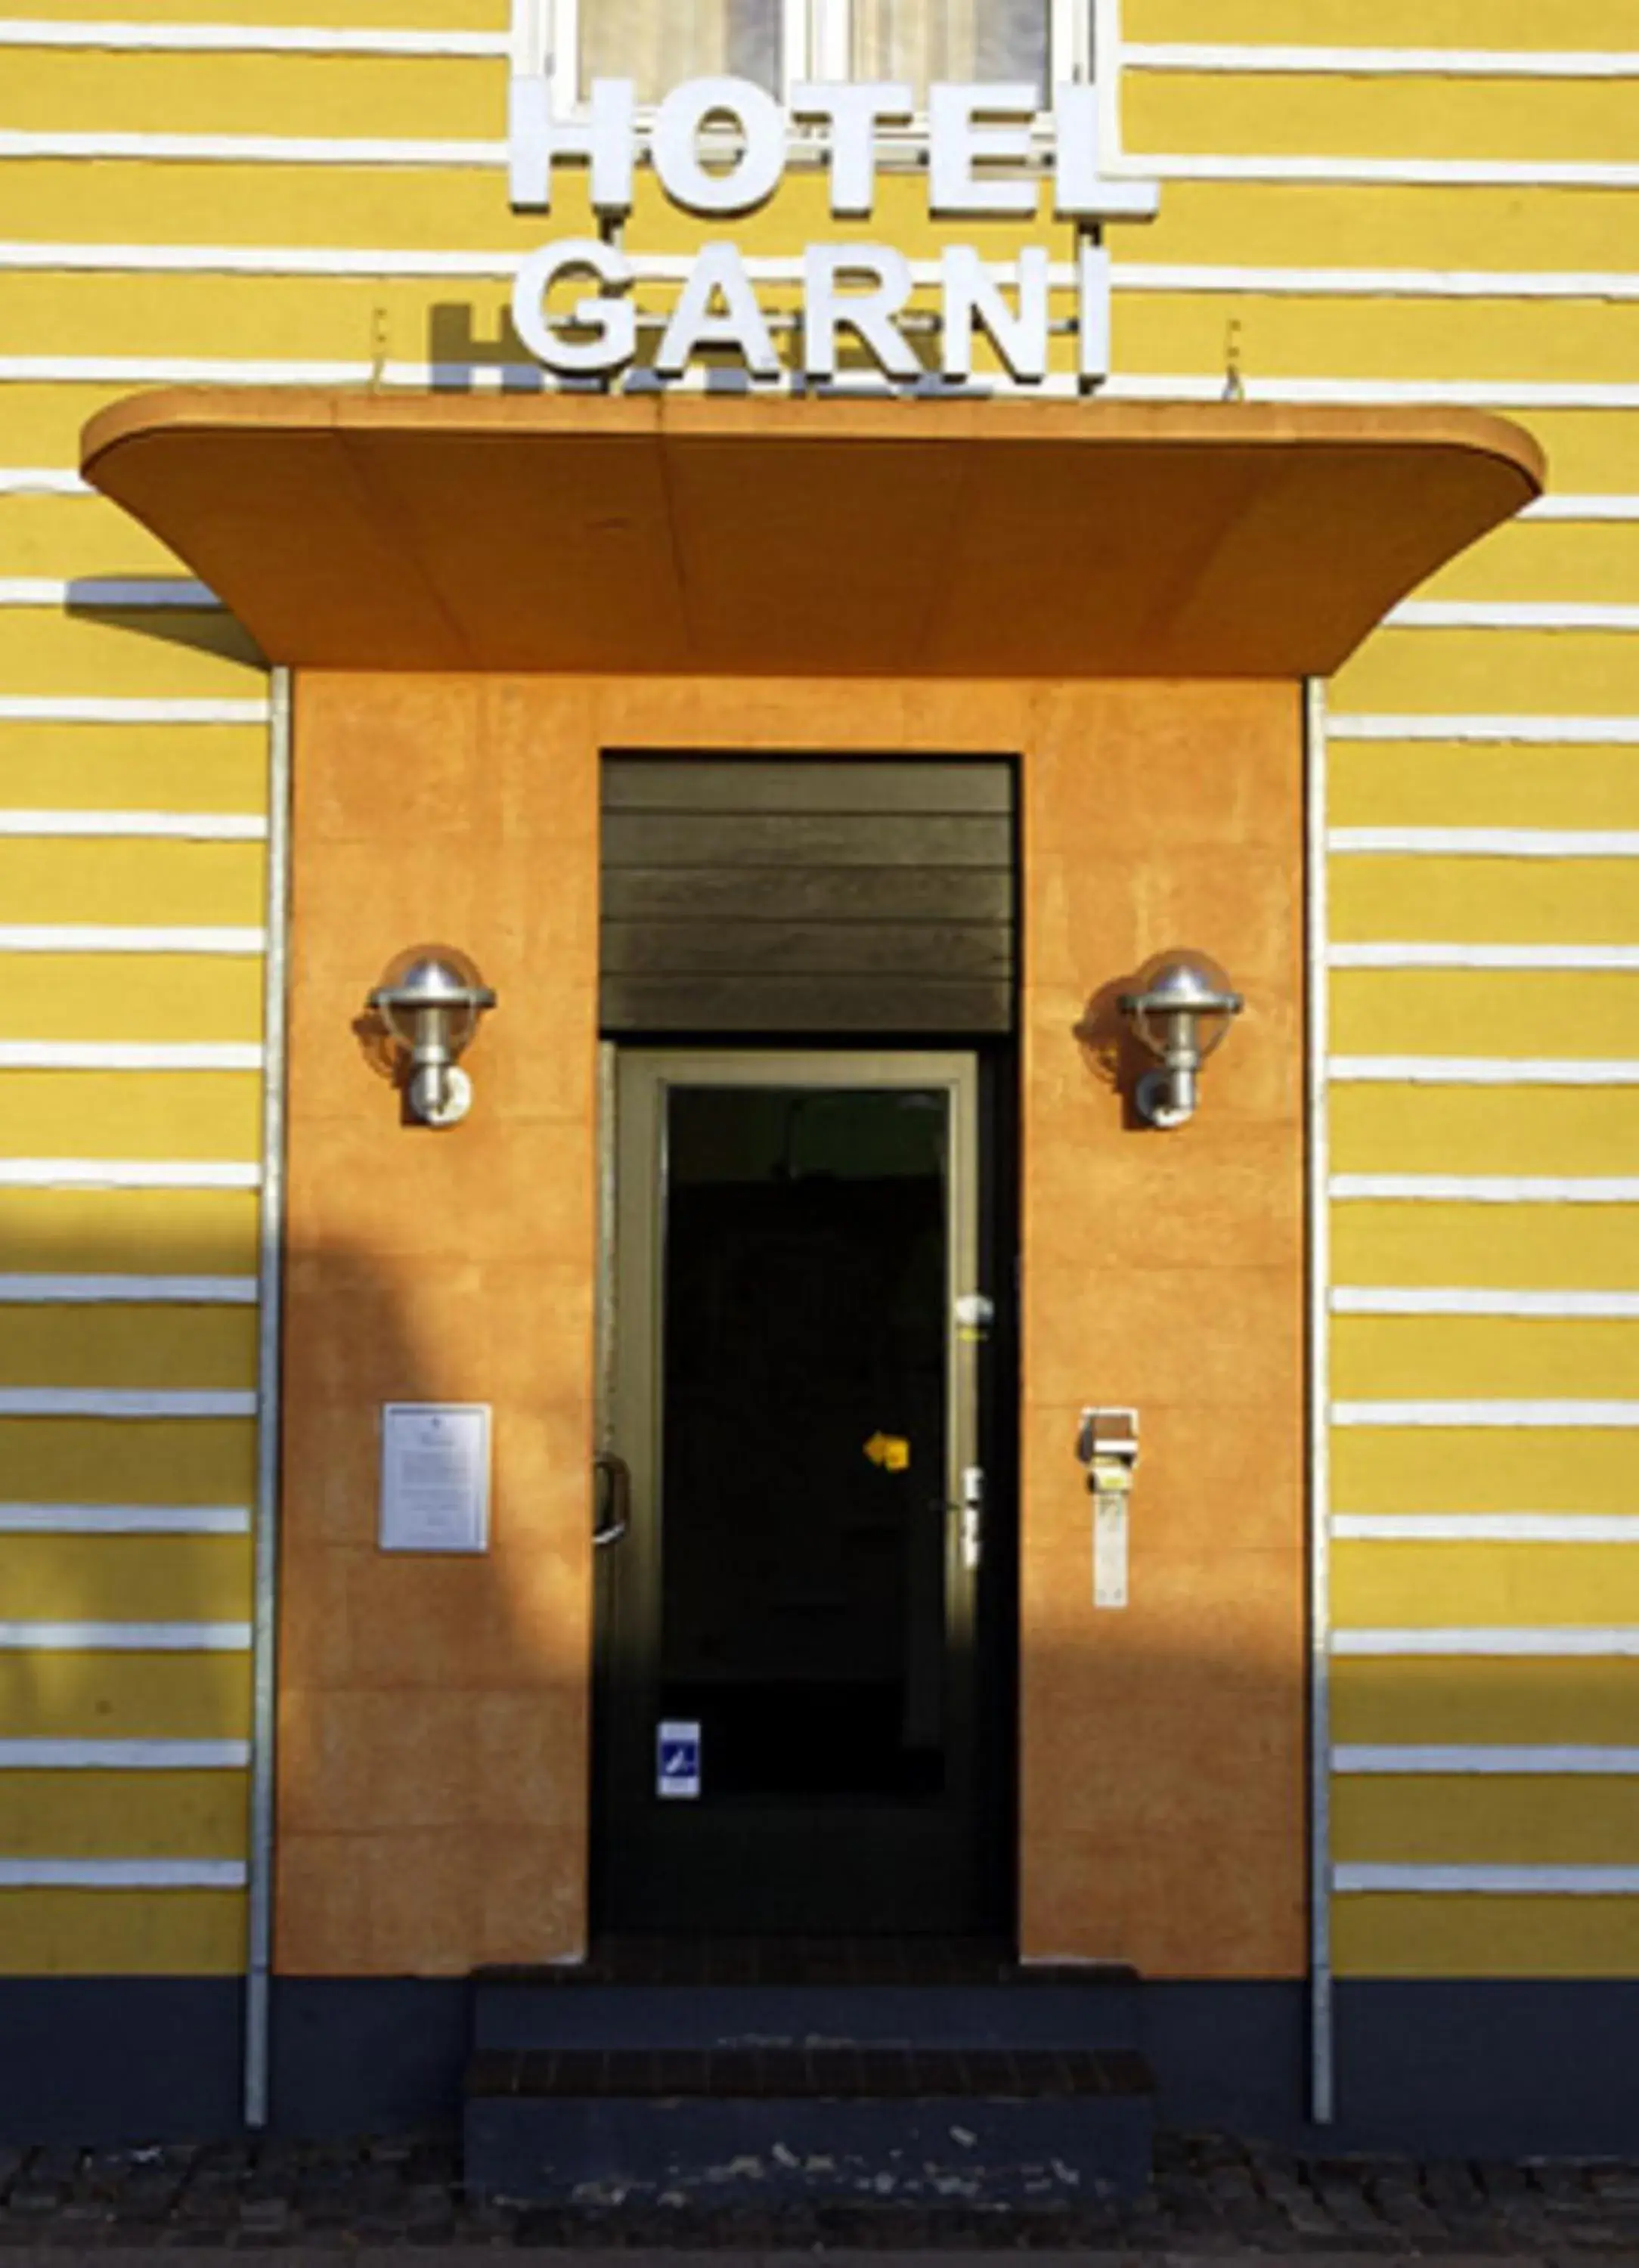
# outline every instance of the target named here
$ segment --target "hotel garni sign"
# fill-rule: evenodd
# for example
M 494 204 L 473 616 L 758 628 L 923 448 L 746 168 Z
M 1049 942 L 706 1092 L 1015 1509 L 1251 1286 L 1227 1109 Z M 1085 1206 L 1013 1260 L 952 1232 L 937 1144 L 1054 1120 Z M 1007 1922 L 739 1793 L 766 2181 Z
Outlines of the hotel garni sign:
M 758 209 L 778 190 L 799 136 L 818 144 L 828 173 L 830 213 L 842 221 L 871 217 L 884 136 L 904 133 L 915 116 L 912 87 L 893 83 L 819 83 L 794 87 L 786 107 L 752 81 L 712 76 L 680 84 L 659 103 L 643 138 L 663 192 L 681 210 L 710 219 Z M 1038 383 L 1047 376 L 1053 288 L 1065 283 L 1076 292 L 1078 377 L 1093 386 L 1109 374 L 1109 257 L 1091 232 L 1106 219 L 1154 217 L 1159 196 L 1155 183 L 1101 174 L 1098 90 L 1079 83 L 1058 88 L 1051 116 L 1054 212 L 1077 232 L 1074 271 L 1055 275 L 1047 248 L 1029 246 L 1003 270 L 964 244 L 945 246 L 938 261 L 940 377 L 955 384 L 972 378 L 974 336 L 984 333 L 1016 380 Z M 512 312 L 518 336 L 547 368 L 565 376 L 609 379 L 637 359 L 636 263 L 619 244 L 603 237 L 558 239 L 526 257 L 517 276 Z M 1039 210 L 1040 182 L 1033 160 L 1038 93 L 1027 84 L 948 84 L 929 90 L 925 164 L 930 211 L 936 219 L 1030 218 Z M 514 77 L 509 116 L 511 201 L 516 211 L 551 212 L 555 168 L 565 162 L 586 167 L 592 206 L 611 238 L 631 214 L 640 137 L 635 85 L 626 79 L 594 80 L 584 116 L 555 117 L 545 76 Z M 847 334 L 888 379 L 908 382 L 929 375 L 901 326 L 918 280 L 905 255 L 889 244 L 862 240 L 812 243 L 801 253 L 800 371 L 820 383 L 837 378 L 840 339 Z M 690 263 L 650 365 L 658 379 L 680 380 L 702 350 L 737 358 L 752 379 L 774 380 L 785 373 L 748 267 L 733 240 L 708 241 Z

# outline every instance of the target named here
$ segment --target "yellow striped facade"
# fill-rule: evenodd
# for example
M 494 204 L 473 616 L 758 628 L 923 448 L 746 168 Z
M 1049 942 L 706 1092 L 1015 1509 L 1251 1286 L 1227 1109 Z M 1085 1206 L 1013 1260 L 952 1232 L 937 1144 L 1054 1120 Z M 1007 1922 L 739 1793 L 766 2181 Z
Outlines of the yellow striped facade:
M 1464 1197 L 1450 1180 L 1622 1181 L 1639 1171 L 1639 0 L 1114 0 L 1096 9 L 1100 79 L 1114 78 L 1123 163 L 1163 181 L 1156 224 L 1112 226 L 1114 381 L 1292 398 L 1448 399 L 1508 408 L 1548 449 L 1556 507 L 1499 533 L 1416 594 L 1456 612 L 1385 628 L 1330 686 L 1329 823 L 1390 841 L 1336 850 L 1327 880 L 1334 945 L 1407 949 L 1405 967 L 1339 962 L 1329 981 L 1336 1056 L 1564 1064 L 1566 1080 L 1341 1079 L 1329 1111 L 1332 1172 L 1442 1183 L 1439 1192 L 1350 1195 L 1333 1209 L 1332 1280 L 1340 1290 L 1639 1294 L 1639 1202 Z M 508 364 L 507 265 L 544 232 L 506 208 L 504 56 L 195 53 L 82 44 L 0 48 L 0 129 L 41 136 L 241 136 L 496 144 L 454 163 L 0 151 L 0 813 L 265 817 L 266 671 L 220 613 L 19 594 L 23 585 L 176 575 L 177 563 L 107 502 L 64 486 L 86 418 L 150 376 L 414 383 L 432 363 Z M 1631 1425 L 1471 1423 L 1512 1404 L 1639 1403 L 1639 1315 L 1339 1313 L 1332 1327 L 1333 1395 L 1348 1405 L 1462 1403 L 1471 1421 L 1339 1425 L 1332 1440 L 1332 1511 L 1341 1517 L 1537 1515 L 1523 1540 L 1341 1536 L 1333 1544 L 1334 1736 L 1340 1746 L 1639 1749 L 1639 1469 Z M 248 1534 L 35 1532 L 14 1525 L 16 1506 L 249 1509 L 255 1430 L 249 1418 L 70 1418 L 2 1414 L 0 1741 L 238 1741 L 248 1734 L 246 1645 L 111 1645 L 107 1631 L 141 1624 L 232 1632 L 251 1614 Z M 260 1080 L 254 1070 L 0 1069 L 0 1277 L 243 1278 L 255 1270 Z M 259 952 L 98 949 L 99 929 L 257 929 L 265 916 L 261 842 L 100 833 L 0 833 L 1 1042 L 256 1043 L 262 1017 Z M 1389 1771 L 1334 1778 L 1332 1856 L 1342 1867 L 1639 1867 L 1639 1798 L 1622 1774 Z M 1345 1976 L 1639 1975 L 1639 1897 L 1409 1891 L 1340 1894 L 1333 1947 Z M 256 1316 L 244 1303 L 11 1304 L 0 1286 L 0 1388 L 250 1392 Z M 243 1771 L 0 1769 L 0 1859 L 246 1859 Z M 11 1973 L 224 1973 L 243 1964 L 246 1918 L 238 1889 L 0 1888 L 0 1964 Z M 29 0 L 40 21 L 507 32 L 505 0 Z M 1607 1632 L 1606 1653 L 1349 1652 L 1350 1635 Z M 770 207 L 733 226 L 746 253 L 775 259 L 831 231 L 818 177 L 798 173 Z M 1417 965 L 1412 949 L 1630 947 L 1634 967 Z M 92 1161 L 239 1169 L 237 1185 L 83 1187 Z M 686 251 L 701 237 L 645 183 L 626 241 L 638 259 Z M 940 249 L 919 190 L 897 181 L 873 232 L 918 259 Z M 1405 839 L 1422 829 L 1577 834 L 1576 856 Z M 1259 68 L 1258 48 L 1371 51 L 1356 67 Z M 1633 1541 L 1553 1539 L 1548 1521 L 1630 1516 Z M 1043 224 L 962 229 L 997 259 Z M 85 929 L 86 945 L 21 950 L 14 928 Z M 474 273 L 413 272 L 415 255 L 465 254 Z M 1450 60 L 1396 72 L 1393 55 L 1434 48 Z M 1528 62 L 1489 72 L 1472 43 Z M 33 1644 L 25 1624 L 65 1629 L 72 1643 Z M 579 232 L 574 193 L 552 232 Z

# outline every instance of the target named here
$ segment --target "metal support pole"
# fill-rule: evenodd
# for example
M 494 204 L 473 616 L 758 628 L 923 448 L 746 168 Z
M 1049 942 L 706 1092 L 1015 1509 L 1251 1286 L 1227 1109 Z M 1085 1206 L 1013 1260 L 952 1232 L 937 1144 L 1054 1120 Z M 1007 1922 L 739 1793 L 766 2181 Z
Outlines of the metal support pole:
M 281 1430 L 281 1351 L 285 1198 L 287 995 L 289 961 L 290 765 L 290 675 L 276 667 L 271 678 L 264 1020 L 264 1072 L 259 1261 L 258 1434 L 254 1549 L 253 1687 L 246 1981 L 244 2059 L 244 2117 L 248 2128 L 262 2128 L 268 2121 L 270 2089 L 270 1992 L 273 1897 L 279 1492 Z
M 1305 690 L 1306 916 L 1309 1346 L 1307 1432 L 1310 1543 L 1310 1868 L 1311 2115 L 1315 2124 L 1330 2125 L 1335 2117 L 1335 2059 L 1331 1930 L 1331 1859 L 1329 1338 L 1330 1246 L 1328 1084 L 1329 1016 L 1328 971 L 1327 722 L 1324 688 L 1319 680 L 1309 680 Z

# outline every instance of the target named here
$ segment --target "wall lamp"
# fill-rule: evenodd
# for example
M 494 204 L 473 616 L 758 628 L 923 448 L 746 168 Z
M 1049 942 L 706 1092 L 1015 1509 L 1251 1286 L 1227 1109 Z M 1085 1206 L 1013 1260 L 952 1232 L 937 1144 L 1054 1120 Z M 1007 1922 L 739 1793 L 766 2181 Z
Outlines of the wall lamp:
M 1196 1110 L 1198 1074 L 1204 1061 L 1220 1044 L 1246 1004 L 1221 968 L 1204 954 L 1173 950 L 1153 957 L 1138 973 L 1135 990 L 1120 995 L 1119 1005 L 1140 1042 L 1158 1059 L 1160 1068 L 1145 1073 L 1137 1083 L 1134 1098 L 1140 1116 L 1151 1126 L 1168 1130 L 1185 1125 Z
M 380 1017 L 400 1056 L 408 1114 L 415 1122 L 440 1130 L 459 1124 L 471 1107 L 472 1082 L 456 1063 L 476 1033 L 481 1014 L 496 1005 L 496 993 L 484 983 L 473 960 L 456 949 L 437 945 L 421 945 L 397 954 L 369 997 L 369 1006 Z

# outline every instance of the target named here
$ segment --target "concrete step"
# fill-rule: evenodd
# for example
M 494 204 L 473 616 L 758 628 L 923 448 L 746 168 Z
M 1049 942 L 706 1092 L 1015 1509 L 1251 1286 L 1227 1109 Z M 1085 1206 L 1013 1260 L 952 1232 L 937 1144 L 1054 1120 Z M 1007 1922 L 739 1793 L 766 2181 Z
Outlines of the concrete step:
M 481 1969 L 474 1977 L 474 2049 L 754 2048 L 852 2046 L 915 2048 L 1136 2048 L 1138 2044 L 1138 1975 L 1126 1966 L 1076 1962 L 1018 1962 L 1011 1951 L 984 1939 L 602 1939 L 586 1961 L 527 1969 Z
M 759 1982 L 618 1982 L 594 1968 L 483 1971 L 473 1980 L 474 2050 L 719 2049 L 838 2044 L 963 2048 L 1062 2050 L 1133 2048 L 1139 2043 L 1139 1983 L 1135 1972 L 1123 1967 L 1005 1965 L 941 1982 L 820 1981 L 797 1963 Z
M 465 2176 L 469 2195 L 546 2204 L 649 2201 L 699 2205 L 881 2202 L 1055 2206 L 1138 2194 L 1150 2179 L 1154 2081 L 1143 2058 L 1130 2051 L 963 2050 L 919 2044 L 915 2051 L 846 2047 L 806 2050 L 492 2051 L 475 2055 L 467 2075 L 464 2117 Z

